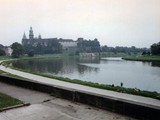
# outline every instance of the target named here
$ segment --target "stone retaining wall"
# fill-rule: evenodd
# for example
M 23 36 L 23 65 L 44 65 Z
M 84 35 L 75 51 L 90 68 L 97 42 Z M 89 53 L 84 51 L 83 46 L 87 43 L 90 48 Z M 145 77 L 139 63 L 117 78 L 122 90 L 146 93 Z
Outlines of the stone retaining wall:
M 49 85 L 46 85 L 41 83 L 30 81 L 19 79 L 12 78 L 0 75 L 0 81 L 9 84 L 26 88 L 36 90 L 42 92 L 48 93 L 57 97 L 59 97 L 65 99 L 70 100 L 74 102 L 78 102 L 86 104 L 97 107 L 99 108 L 108 110 L 125 115 L 140 119 L 149 120 L 156 120 L 160 115 L 160 108 L 155 108 L 144 105 L 139 105 L 133 102 L 128 102 L 121 100 L 120 100 L 113 98 L 100 96 L 93 94 L 77 91 L 76 91 L 72 89 L 63 88 Z

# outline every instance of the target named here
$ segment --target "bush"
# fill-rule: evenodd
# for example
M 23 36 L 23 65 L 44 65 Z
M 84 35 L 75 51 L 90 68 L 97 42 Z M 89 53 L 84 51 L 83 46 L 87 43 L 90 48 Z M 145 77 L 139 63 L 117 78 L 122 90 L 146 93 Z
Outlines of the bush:
M 6 55 L 4 50 L 1 50 L 0 48 L 0 56 L 5 56 Z
M 32 51 L 31 51 L 27 53 L 29 57 L 33 57 L 34 56 L 34 52 Z

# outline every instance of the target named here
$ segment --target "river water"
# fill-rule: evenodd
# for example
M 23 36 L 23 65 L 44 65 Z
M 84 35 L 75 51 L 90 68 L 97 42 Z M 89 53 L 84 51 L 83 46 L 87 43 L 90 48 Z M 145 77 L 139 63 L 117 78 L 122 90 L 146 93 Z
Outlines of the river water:
M 123 60 L 120 58 L 113 57 L 107 58 L 87 58 L 71 57 L 68 57 L 64 58 L 49 58 L 41 59 L 25 60 L 21 60 L 15 61 L 12 63 L 14 67 L 32 71 L 34 72 L 38 72 L 51 75 L 54 75 L 66 77 L 74 79 L 79 79 L 81 80 L 94 82 L 106 84 L 113 84 L 116 86 L 120 86 L 121 81 L 122 82 L 124 87 L 131 88 L 137 88 L 143 90 L 152 91 L 156 91 L 160 93 L 160 62 L 145 62 L 129 61 Z

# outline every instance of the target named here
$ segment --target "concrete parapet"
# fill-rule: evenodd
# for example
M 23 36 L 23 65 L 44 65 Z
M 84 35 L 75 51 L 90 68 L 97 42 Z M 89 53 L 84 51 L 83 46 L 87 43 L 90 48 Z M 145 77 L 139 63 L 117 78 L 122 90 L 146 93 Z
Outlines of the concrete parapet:
M 144 104 L 139 104 L 133 101 L 127 101 L 110 97 L 102 96 L 96 94 L 85 92 L 79 91 L 75 91 L 75 90 L 57 86 L 52 86 L 48 84 L 43 84 L 38 82 L 34 82 L 30 80 L 17 79 L 4 76 L 1 75 L 0 77 L 0 81 L 3 82 L 17 86 L 35 90 L 42 92 L 48 93 L 57 97 L 59 97 L 65 99 L 70 100 L 74 102 L 78 102 L 94 106 L 99 108 L 108 110 L 125 115 L 140 119 L 154 120 L 158 118 L 159 118 L 160 112 L 160 108 L 155 106 L 156 107 L 152 107 Z

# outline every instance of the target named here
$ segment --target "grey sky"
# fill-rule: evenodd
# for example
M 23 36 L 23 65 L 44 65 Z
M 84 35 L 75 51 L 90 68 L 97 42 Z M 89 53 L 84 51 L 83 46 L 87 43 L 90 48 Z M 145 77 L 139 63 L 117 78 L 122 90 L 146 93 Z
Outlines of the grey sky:
M 1 14 L 0 23 L 0 44 L 6 45 L 10 45 L 14 42 L 21 42 L 24 31 L 28 37 L 29 26 L 32 26 L 34 31 L 36 37 L 40 32 L 43 38 L 55 37 L 60 38 L 70 38 L 75 40 L 79 37 L 82 37 L 86 39 L 92 39 L 96 38 L 100 41 L 101 45 L 116 46 L 127 46 L 146 47 L 150 47 L 151 44 L 156 43 L 160 41 L 160 0 L 0 0 L 0 16 Z

